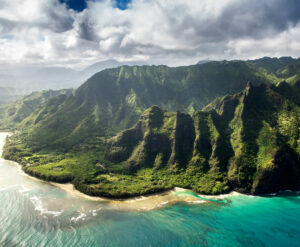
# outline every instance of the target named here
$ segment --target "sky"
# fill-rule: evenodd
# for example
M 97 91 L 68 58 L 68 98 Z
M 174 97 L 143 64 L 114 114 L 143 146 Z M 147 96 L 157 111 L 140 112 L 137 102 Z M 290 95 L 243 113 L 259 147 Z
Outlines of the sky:
M 139 61 L 151 64 L 184 65 L 193 64 L 200 60 L 251 59 L 267 56 L 276 57 L 285 56 L 300 57 L 300 0 L 163 0 L 0 0 L 0 66 L 38 65 L 45 66 L 64 66 L 74 68 L 81 68 L 94 62 L 110 59 L 115 59 L 119 61 Z

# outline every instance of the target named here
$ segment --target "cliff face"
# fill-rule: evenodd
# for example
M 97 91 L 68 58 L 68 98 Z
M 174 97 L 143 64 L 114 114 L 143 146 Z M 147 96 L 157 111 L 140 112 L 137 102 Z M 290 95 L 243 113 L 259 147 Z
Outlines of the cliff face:
M 263 84 L 257 87 L 248 83 L 245 89 L 239 93 L 218 98 L 201 110 L 191 115 L 179 112 L 167 112 L 157 106 L 153 106 L 144 111 L 137 123 L 130 129 L 125 130 L 110 139 L 106 139 L 100 136 L 96 139 L 90 138 L 88 142 L 73 146 L 72 150 L 67 152 L 53 152 L 46 150 L 39 152 L 40 146 L 35 146 L 29 142 L 25 134 L 14 135 L 8 139 L 3 157 L 17 161 L 24 166 L 24 171 L 32 175 L 49 181 L 72 182 L 76 188 L 85 193 L 96 196 L 104 196 L 118 198 L 129 197 L 162 191 L 176 187 L 188 188 L 200 193 L 211 194 L 225 193 L 231 190 L 255 194 L 271 193 L 289 189 L 294 190 L 300 190 L 300 143 L 299 139 L 300 121 L 300 82 L 290 84 L 283 82 L 276 86 L 267 86 Z M 46 106 L 39 110 L 41 119 L 48 113 Z M 81 128 L 91 131 L 89 124 L 82 123 Z M 48 101 L 48 105 L 54 106 L 53 110 L 60 109 L 59 105 L 54 104 Z M 59 119 L 53 123 L 53 128 L 60 125 Z M 39 121 L 39 117 L 31 120 Z M 60 98 L 52 98 L 56 101 Z
M 27 117 L 34 115 L 39 111 L 44 108 L 48 107 L 47 111 L 48 115 L 50 111 L 54 111 L 55 105 L 59 104 L 67 98 L 67 96 L 71 95 L 73 91 L 72 89 L 65 89 L 63 90 L 59 90 L 55 91 L 51 90 L 47 90 L 39 92 L 34 92 L 30 94 L 23 97 L 18 97 L 19 99 L 17 101 L 5 104 L 0 104 L 0 129 L 11 129 L 9 130 L 15 129 L 21 125 L 22 121 L 26 119 L 23 124 L 25 125 L 32 124 L 33 120 Z M 0 98 L 2 97 L 0 91 Z
M 170 68 L 166 66 L 124 66 L 99 72 L 93 76 L 77 89 L 75 93 L 63 100 L 57 100 L 50 105 L 45 105 L 41 111 L 35 112 L 29 116 L 29 123 L 35 123 L 27 125 L 28 134 L 28 142 L 32 142 L 37 147 L 54 150 L 69 150 L 75 145 L 87 142 L 93 137 L 100 136 L 110 137 L 123 130 L 130 127 L 137 122 L 141 114 L 148 108 L 155 105 L 169 111 L 179 111 L 191 114 L 204 106 L 217 97 L 238 92 L 243 90 L 248 80 L 260 83 L 270 84 L 269 79 L 259 72 L 261 71 L 251 64 L 241 61 L 225 61 L 182 67 Z M 58 105 L 54 110 L 52 104 Z
M 121 133 L 108 141 L 108 151 L 106 155 L 107 159 L 114 162 L 121 162 L 127 160 L 127 165 L 130 169 L 135 171 L 140 168 L 144 168 L 149 167 L 158 169 L 168 165 L 173 169 L 185 168 L 192 155 L 195 136 L 195 131 L 192 116 L 178 112 L 174 113 L 165 112 L 155 105 L 145 111 L 136 125 L 132 128 Z
M 7 112 L 6 105 L 0 112 L 6 112 L 5 123 L 6 127 L 14 127 L 20 129 L 25 129 L 28 134 L 24 137 L 29 145 L 39 150 L 46 150 L 52 152 L 68 152 L 76 145 L 86 144 L 100 136 L 105 138 L 110 137 L 121 131 L 130 127 L 137 122 L 142 113 L 151 106 L 156 105 L 168 111 L 178 111 L 192 115 L 217 97 L 240 92 L 245 88 L 247 81 L 251 81 L 256 85 L 263 83 L 269 85 L 285 80 L 292 85 L 299 79 L 300 59 L 284 58 L 276 59 L 264 58 L 259 60 L 249 61 L 223 61 L 180 67 L 154 66 L 121 66 L 117 68 L 108 69 L 95 74 L 76 90 L 67 97 L 52 97 L 51 102 L 40 104 L 40 108 L 35 106 L 35 99 L 16 107 L 12 106 Z M 0 127 L 4 125 L 0 115 Z
M 133 172 L 143 168 L 166 169 L 171 173 L 177 173 L 181 171 L 193 169 L 202 174 L 215 175 L 221 182 L 238 191 L 256 194 L 275 192 L 279 190 L 290 189 L 300 189 L 299 128 L 300 109 L 299 104 L 299 82 L 292 86 L 283 82 L 277 87 L 273 86 L 269 87 L 264 85 L 255 88 L 249 83 L 242 93 L 217 99 L 201 111 L 196 112 L 193 117 L 179 112 L 166 112 L 155 106 L 150 108 L 145 111 L 136 125 L 132 128 L 122 132 L 108 141 L 106 157 L 110 162 L 122 163 Z M 203 192 L 200 188 L 191 184 L 194 189 Z

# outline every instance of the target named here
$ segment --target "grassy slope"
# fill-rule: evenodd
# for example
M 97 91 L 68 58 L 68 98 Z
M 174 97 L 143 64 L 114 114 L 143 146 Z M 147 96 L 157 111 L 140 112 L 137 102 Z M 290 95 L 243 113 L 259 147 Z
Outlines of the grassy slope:
M 34 120 L 34 126 L 29 130 L 30 142 L 39 147 L 55 150 L 59 148 L 66 151 L 75 145 L 86 141 L 97 136 L 111 136 L 122 130 L 130 127 L 137 121 L 144 110 L 153 105 L 157 105 L 168 111 L 180 111 L 192 115 L 196 110 L 200 109 L 217 97 L 240 92 L 246 86 L 247 80 L 257 85 L 261 83 L 272 84 L 285 80 L 295 83 L 300 72 L 300 59 L 283 58 L 279 59 L 271 59 L 266 58 L 247 62 L 235 61 L 212 62 L 200 65 L 172 68 L 165 66 L 148 66 L 134 67 L 124 66 L 113 69 L 109 69 L 96 74 L 92 77 L 76 91 L 76 94 L 63 101 L 52 102 L 58 107 L 54 111 L 52 105 L 40 112 L 29 117 Z
M 127 197 L 160 191 L 177 186 L 189 188 L 201 193 L 216 194 L 225 192 L 233 189 L 250 193 L 264 193 L 275 192 L 281 189 L 300 189 L 299 177 L 300 173 L 299 147 L 300 87 L 299 82 L 292 86 L 286 83 L 281 83 L 277 86 L 263 86 L 255 87 L 248 84 L 244 91 L 237 94 L 216 99 L 201 111 L 197 111 L 193 116 L 178 112 L 166 112 L 155 106 L 148 109 L 144 112 L 135 126 L 120 133 L 116 136 L 107 140 L 103 138 L 93 139 L 72 149 L 69 153 L 53 152 L 33 152 L 32 147 L 22 140 L 22 135 L 12 137 L 7 143 L 4 155 L 7 158 L 19 161 L 28 173 L 46 180 L 65 182 L 73 182 L 78 189 L 91 195 L 114 197 Z
M 6 104 L 15 101 L 25 95 L 29 92 L 29 90 L 21 89 L 6 87 L 0 87 L 0 104 Z
M 52 112 L 47 109 L 31 116 L 32 119 L 38 119 L 29 131 L 32 143 L 35 142 L 37 146 L 55 149 L 60 148 L 67 150 L 79 143 L 96 136 L 110 136 L 125 128 L 132 126 L 138 119 L 144 110 L 153 105 L 157 105 L 169 111 L 180 111 L 192 114 L 218 96 L 222 96 L 229 93 L 236 93 L 244 88 L 248 80 L 254 81 L 258 84 L 270 82 L 264 76 L 259 74 L 253 65 L 239 61 L 232 62 L 212 62 L 207 64 L 184 67 L 172 68 L 164 66 L 150 66 L 132 67 L 124 66 L 114 69 L 105 70 L 95 75 L 77 90 L 75 96 L 71 96 L 60 104 L 57 110 Z
M 11 103 L 0 105 L 0 130 L 12 130 L 17 128 L 20 129 L 22 125 L 21 124 L 24 119 L 24 126 L 28 124 L 30 114 L 36 114 L 35 112 L 39 109 L 50 99 L 57 96 L 65 97 L 73 92 L 70 88 L 65 90 L 61 90 L 55 91 L 51 90 L 47 90 L 39 92 L 35 92 L 23 97 L 16 101 Z M 47 104 L 50 105 L 50 103 Z

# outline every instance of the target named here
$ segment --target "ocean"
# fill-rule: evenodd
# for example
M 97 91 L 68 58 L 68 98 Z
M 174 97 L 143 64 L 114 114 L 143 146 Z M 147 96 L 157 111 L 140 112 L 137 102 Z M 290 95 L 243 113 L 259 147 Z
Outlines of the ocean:
M 237 246 L 300 246 L 300 193 L 294 192 L 286 192 L 262 197 L 258 196 L 236 195 L 204 203 L 196 203 L 177 202 L 173 204 L 165 203 L 157 209 L 146 211 L 116 209 L 106 202 L 92 201 L 66 192 L 45 182 L 35 180 L 25 175 L 17 164 L 4 160 L 0 160 L 0 246 L 56 246 L 139 246 Z

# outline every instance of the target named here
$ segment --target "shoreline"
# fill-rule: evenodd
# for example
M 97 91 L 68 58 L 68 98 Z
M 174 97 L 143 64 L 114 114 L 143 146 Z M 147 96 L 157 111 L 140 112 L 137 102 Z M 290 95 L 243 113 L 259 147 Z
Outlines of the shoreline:
M 232 192 L 227 194 L 215 195 L 204 195 L 198 194 L 190 190 L 182 188 L 176 187 L 168 191 L 153 194 L 149 195 L 143 195 L 126 199 L 114 199 L 99 197 L 90 196 L 79 191 L 75 189 L 73 183 L 68 183 L 64 184 L 47 181 L 34 177 L 24 172 L 21 165 L 14 161 L 7 160 L 0 158 L 11 164 L 18 166 L 18 171 L 22 173 L 22 175 L 39 182 L 48 184 L 56 187 L 64 191 L 69 195 L 91 201 L 100 202 L 106 203 L 117 209 L 122 210 L 140 210 L 144 211 L 151 210 L 164 206 L 182 202 L 183 203 L 199 204 L 206 203 L 216 203 L 227 197 L 239 195 L 241 194 L 237 192 Z M 0 132 L 0 151 L 2 156 L 3 148 L 6 136 L 11 134 L 7 132 Z
M 234 196 L 242 195 L 243 194 L 233 191 L 227 194 L 213 195 L 204 195 L 195 193 L 191 190 L 178 187 L 176 187 L 168 191 L 156 193 L 157 194 L 143 195 L 139 196 L 125 199 L 113 199 L 101 197 L 91 196 L 85 194 L 74 188 L 74 185 L 71 183 L 64 183 L 66 184 L 52 182 L 39 179 L 28 174 L 23 171 L 21 165 L 14 161 L 4 160 L 12 165 L 17 166 L 18 170 L 21 174 L 29 179 L 42 183 L 53 186 L 65 192 L 70 196 L 90 201 L 97 202 L 109 204 L 113 208 L 118 210 L 147 211 L 156 209 L 160 208 L 164 206 L 171 205 L 178 203 L 198 204 L 202 204 L 215 203 L 222 202 L 223 199 Z
M 83 198 L 87 200 L 99 202 L 105 202 L 120 209 L 126 209 L 141 210 L 145 211 L 154 209 L 162 207 L 162 206 L 174 204 L 179 202 L 195 204 L 210 203 L 214 203 L 210 200 L 221 200 L 228 197 L 242 195 L 239 193 L 234 191 L 227 194 L 215 195 L 205 195 L 197 194 L 190 190 L 178 187 L 176 187 L 168 191 L 154 194 L 150 195 L 144 195 L 126 199 L 112 199 L 100 197 L 96 197 L 90 196 L 79 191 L 75 189 L 73 184 L 69 183 L 63 184 L 51 182 L 49 184 L 59 188 L 64 191 L 73 196 Z

